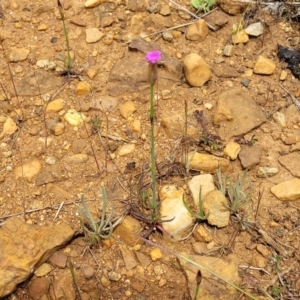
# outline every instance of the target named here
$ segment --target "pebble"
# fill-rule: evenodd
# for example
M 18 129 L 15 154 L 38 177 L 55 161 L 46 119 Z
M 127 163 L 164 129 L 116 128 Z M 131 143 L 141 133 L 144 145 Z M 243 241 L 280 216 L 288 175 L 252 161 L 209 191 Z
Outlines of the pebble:
M 245 78 L 241 80 L 241 83 L 246 87 L 248 87 L 250 83 L 250 79 L 246 78 Z
M 38 277 L 42 277 L 46 275 L 51 272 L 52 268 L 50 264 L 46 263 L 43 263 L 42 265 L 38 267 L 34 273 L 35 276 Z
M 126 145 L 122 145 L 118 150 L 118 155 L 121 156 L 126 156 L 134 152 L 135 150 L 135 144 L 124 144 Z
M 278 172 L 278 168 L 272 167 L 259 167 L 257 171 L 256 176 L 260 178 L 266 178 L 271 177 L 277 174 Z
M 213 239 L 213 238 L 206 228 L 202 225 L 199 224 L 196 229 L 193 233 L 194 238 L 195 236 L 196 241 L 201 242 L 206 242 L 208 243 L 212 241 Z
M 65 115 L 64 114 L 64 119 L 72 126 L 77 126 L 81 125 L 86 118 L 84 114 L 80 113 L 79 113 L 74 109 L 69 109 Z
M 286 70 L 282 70 L 280 74 L 280 80 L 282 81 L 286 80 L 288 74 Z
M 37 30 L 39 31 L 43 31 L 47 30 L 48 26 L 46 24 L 43 24 L 39 25 Z
M 239 158 L 244 169 L 252 170 L 257 164 L 259 164 L 261 155 L 262 153 L 262 148 L 258 146 L 244 146 L 240 152 L 239 153 Z
M 296 178 L 289 181 L 285 181 L 274 186 L 270 188 L 272 193 L 277 198 L 282 201 L 289 201 L 298 200 L 300 197 L 300 179 Z
M 224 154 L 228 156 L 231 160 L 235 160 L 237 157 L 241 149 L 241 147 L 238 143 L 234 142 L 231 142 L 227 143 L 224 149 Z
M 82 269 L 82 273 L 84 278 L 89 280 L 90 279 L 94 277 L 95 275 L 95 269 L 91 266 L 84 266 Z
M 247 43 L 249 39 L 249 37 L 245 32 L 244 30 L 239 30 L 241 31 L 238 31 L 234 34 L 232 34 L 232 43 L 234 44 Z
M 9 62 L 18 62 L 26 60 L 30 52 L 28 49 L 24 48 L 19 48 L 11 47 L 9 53 L 8 59 L 9 57 Z
M 120 280 L 121 279 L 121 275 L 118 273 L 113 271 L 108 274 L 109 275 L 109 279 L 113 281 L 117 281 L 116 282 Z
M 183 63 L 185 72 L 185 75 L 188 82 L 191 86 L 197 87 L 202 86 L 211 78 L 212 74 L 210 69 L 206 63 L 201 56 L 200 56 L 196 53 L 189 53 L 185 58 Z
M 171 11 L 169 5 L 165 4 L 163 5 L 162 5 L 160 10 L 160 14 L 164 16 L 167 16 L 171 14 Z
M 15 133 L 18 129 L 18 127 L 12 118 L 8 117 L 5 121 L 3 127 L 2 133 L 0 134 L 0 138 L 1 138 L 6 135 L 11 135 Z
M 50 165 L 54 165 L 56 162 L 56 158 L 52 156 L 47 156 L 45 160 L 46 163 Z
M 197 41 L 201 42 L 204 41 L 209 32 L 209 30 L 205 20 L 201 19 L 200 19 L 187 27 L 186 34 L 186 39 L 193 41 Z
M 110 285 L 110 281 L 107 277 L 103 276 L 102 276 L 100 280 L 103 287 L 108 287 Z
M 86 22 L 79 17 L 81 16 L 76 15 L 74 17 L 73 15 L 70 19 L 70 23 L 71 23 L 78 26 L 82 27 L 86 27 Z
M 156 261 L 161 259 L 162 257 L 162 253 L 160 249 L 158 248 L 153 248 L 155 249 L 151 250 L 150 255 L 152 261 Z
M 86 42 L 89 43 L 95 43 L 99 41 L 103 38 L 105 34 L 98 30 L 100 29 L 96 28 L 89 28 L 87 29 L 86 30 Z
M 223 227 L 228 226 L 230 218 L 230 211 L 228 207 L 228 202 L 226 198 L 223 193 L 217 190 L 212 190 L 214 191 L 211 191 L 204 197 L 202 202 L 203 210 L 206 216 L 207 216 L 207 220 L 209 224 L 216 226 L 219 228 Z
M 58 112 L 62 110 L 63 109 L 65 104 L 64 100 L 59 98 L 60 99 L 56 99 L 47 104 L 46 111 L 47 112 Z
M 223 55 L 228 56 L 226 57 L 231 57 L 233 54 L 234 46 L 230 44 L 231 45 L 226 45 L 223 51 Z
M 120 108 L 120 114 L 121 114 L 123 118 L 128 119 L 128 117 L 132 115 L 136 110 L 136 107 L 134 103 L 135 102 L 129 101 L 126 102 L 120 105 L 119 110 Z
M 254 66 L 253 72 L 257 74 L 265 75 L 269 75 L 273 74 L 276 68 L 276 67 L 275 63 L 271 60 L 261 55 L 257 58 L 257 59 Z
M 97 75 L 98 71 L 98 68 L 94 66 L 93 66 L 89 68 L 88 67 L 87 74 L 90 79 L 95 79 L 93 78 Z
M 258 23 L 254 23 L 248 26 L 247 27 L 244 31 L 249 35 L 252 36 L 257 36 L 255 37 L 262 35 L 263 33 L 264 27 L 262 23 L 260 22 L 256 22 Z
M 170 31 L 166 31 L 164 32 L 163 32 L 162 36 L 164 40 L 169 41 L 167 42 L 172 42 L 173 40 L 173 36 L 171 32 Z
M 206 109 L 210 111 L 213 107 L 213 104 L 209 103 L 205 103 L 204 106 Z
M 67 259 L 68 258 L 64 253 L 57 251 L 59 252 L 54 252 L 50 258 L 49 257 L 49 261 L 52 265 L 53 266 L 64 269 L 66 267 Z
M 105 1 L 103 0 L 87 0 L 85 3 L 85 7 L 88 8 L 96 7 L 97 6 L 103 3 Z
M 82 96 L 84 96 L 90 93 L 90 88 L 91 90 L 90 84 L 86 81 L 82 81 L 80 82 L 79 82 L 76 88 L 76 94 Z
M 65 125 L 61 122 L 57 122 L 59 123 L 56 123 L 49 128 L 50 129 L 50 133 L 56 136 L 58 136 L 64 133 L 65 129 Z
M 89 158 L 89 156 L 87 154 L 83 153 L 79 153 L 77 154 L 66 156 L 63 159 L 64 161 L 69 164 L 82 164 L 87 162 Z
M 24 177 L 25 178 L 30 180 L 37 175 L 40 171 L 42 167 L 42 164 L 36 159 L 22 165 L 16 167 L 14 171 L 15 177 L 16 179 Z
M 276 122 L 277 123 L 282 127 L 286 127 L 286 119 L 285 115 L 281 112 L 278 111 L 273 114 L 273 118 Z

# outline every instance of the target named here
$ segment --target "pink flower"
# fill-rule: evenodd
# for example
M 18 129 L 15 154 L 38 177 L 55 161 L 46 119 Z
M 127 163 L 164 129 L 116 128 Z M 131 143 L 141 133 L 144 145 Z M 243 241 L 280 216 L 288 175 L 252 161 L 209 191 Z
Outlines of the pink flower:
M 156 64 L 160 59 L 161 61 L 161 52 L 159 50 L 155 50 L 153 51 L 147 52 L 146 56 L 146 60 L 150 63 L 152 64 Z

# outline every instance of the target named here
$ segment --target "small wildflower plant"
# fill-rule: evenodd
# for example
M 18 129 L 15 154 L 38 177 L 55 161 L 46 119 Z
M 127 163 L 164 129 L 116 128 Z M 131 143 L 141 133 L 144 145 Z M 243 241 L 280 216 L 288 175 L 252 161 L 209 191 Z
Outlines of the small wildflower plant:
M 158 63 L 161 59 L 161 52 L 157 50 L 146 53 L 146 59 L 148 62 L 148 82 L 150 85 L 150 113 L 151 135 L 151 166 L 152 188 L 152 198 L 153 199 L 149 200 L 150 204 L 150 208 L 152 212 L 152 216 L 151 216 L 153 220 L 157 220 L 159 216 L 159 204 L 157 200 L 156 189 L 156 175 L 155 152 L 155 148 L 154 125 L 155 112 L 154 101 L 154 87 L 157 80 L 158 74 Z

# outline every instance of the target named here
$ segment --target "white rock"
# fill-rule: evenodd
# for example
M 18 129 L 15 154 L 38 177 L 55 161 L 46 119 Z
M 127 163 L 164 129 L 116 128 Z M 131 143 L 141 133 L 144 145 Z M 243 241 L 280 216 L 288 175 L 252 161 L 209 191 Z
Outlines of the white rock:
M 200 188 L 201 186 L 201 197 L 202 201 L 203 199 L 207 194 L 209 192 L 215 189 L 213 176 L 210 174 L 205 174 L 203 175 L 198 175 L 193 177 L 188 183 L 189 190 L 190 190 L 194 200 L 195 205 L 198 206 L 199 204 L 199 200 Z
M 213 104 L 209 103 L 205 103 L 204 106 L 206 109 L 210 111 L 213 107 Z
M 273 114 L 273 119 L 282 127 L 286 127 L 286 120 L 285 116 L 282 112 L 278 112 L 278 111 Z
M 257 171 L 257 177 L 264 178 L 272 177 L 273 176 L 277 174 L 278 172 L 278 168 L 272 167 L 259 167 Z
M 81 125 L 86 118 L 84 114 L 80 113 L 79 113 L 74 109 L 69 109 L 67 113 L 64 115 L 64 119 L 72 126 L 77 126 Z
M 178 186 L 172 185 L 165 185 L 160 191 L 160 200 L 161 198 L 160 213 L 163 220 L 169 220 L 174 219 L 169 222 L 163 222 L 162 225 L 163 228 L 176 239 L 180 239 L 185 232 L 192 226 L 193 220 L 191 216 L 185 207 L 183 203 L 184 190 Z
M 104 2 L 104 0 L 87 0 L 85 3 L 85 7 L 88 8 L 96 7 L 97 6 Z
M 250 25 L 244 30 L 248 35 L 252 36 L 256 36 L 256 37 L 261 35 L 262 34 L 263 34 L 264 27 L 262 23 L 260 22 L 256 22 L 258 23 L 254 23 Z

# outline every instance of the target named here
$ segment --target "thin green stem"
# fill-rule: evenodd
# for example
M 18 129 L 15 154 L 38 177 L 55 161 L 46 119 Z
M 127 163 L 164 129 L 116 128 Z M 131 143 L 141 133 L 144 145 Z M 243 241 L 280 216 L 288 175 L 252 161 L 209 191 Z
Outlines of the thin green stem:
M 150 112 L 151 132 L 151 166 L 152 186 L 152 199 L 151 203 L 152 209 L 152 217 L 156 219 L 158 215 L 158 213 L 157 208 L 158 210 L 156 195 L 156 175 L 155 154 L 155 147 L 154 126 L 154 119 L 155 115 L 154 100 L 154 84 L 150 84 Z
M 64 34 L 66 41 L 67 51 L 68 57 L 67 66 L 67 70 L 70 71 L 71 67 L 71 63 L 70 48 L 69 44 L 68 33 L 65 23 L 65 18 L 63 13 L 62 18 Z

